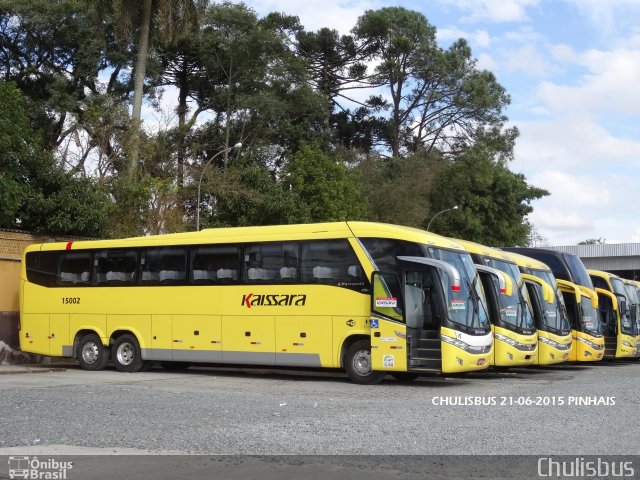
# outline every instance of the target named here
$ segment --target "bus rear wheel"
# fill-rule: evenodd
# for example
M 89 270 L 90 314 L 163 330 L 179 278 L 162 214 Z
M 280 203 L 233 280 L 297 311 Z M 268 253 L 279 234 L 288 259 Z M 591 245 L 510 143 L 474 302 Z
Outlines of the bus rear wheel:
M 125 334 L 118 337 L 114 342 L 112 346 L 112 359 L 115 367 L 118 371 L 125 372 L 138 372 L 146 370 L 150 367 L 150 362 L 144 361 L 141 355 L 141 350 L 138 342 L 134 335 L 129 334 Z
M 371 385 L 381 382 L 386 373 L 372 370 L 371 355 L 371 349 L 370 342 L 366 340 L 359 340 L 352 344 L 346 351 L 344 359 L 344 366 L 347 374 L 353 383 Z
M 101 339 L 97 334 L 85 334 L 80 340 L 78 345 L 77 356 L 80 367 L 85 370 L 97 371 L 104 369 L 109 359 L 109 349 L 103 346 Z

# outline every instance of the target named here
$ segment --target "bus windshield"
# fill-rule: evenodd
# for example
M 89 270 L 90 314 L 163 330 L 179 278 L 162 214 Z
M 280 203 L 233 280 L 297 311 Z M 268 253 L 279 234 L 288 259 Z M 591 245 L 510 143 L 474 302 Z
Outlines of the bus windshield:
M 566 308 L 562 294 L 551 271 L 536 270 L 530 269 L 526 272 L 537 277 L 544 281 L 554 288 L 554 302 L 550 304 L 544 301 L 544 317 L 543 322 L 544 326 L 557 332 L 562 334 L 569 333 L 571 329 Z
M 514 291 L 512 296 L 500 295 L 501 303 L 500 314 L 501 320 L 508 328 L 515 329 L 535 329 L 534 319 L 528 299 L 528 295 L 524 281 L 516 264 L 511 263 L 491 258 L 485 258 L 485 263 L 489 266 L 505 273 L 511 278 L 513 285 L 518 287 Z
M 565 252 L 564 257 L 574 278 L 573 282 L 586 287 L 592 290 L 594 290 L 593 284 L 589 275 L 584 265 L 579 257 L 575 255 L 566 253 Z
M 597 308 L 594 308 L 589 297 L 583 295 L 581 298 L 580 307 L 580 317 L 582 328 L 585 333 L 598 335 L 602 335 L 602 327 L 600 322 Z
M 626 311 L 623 313 L 619 307 L 621 323 L 621 333 L 629 335 L 635 335 L 635 320 L 632 312 L 635 307 L 629 293 L 625 287 L 625 285 L 619 278 L 610 278 L 613 287 L 614 293 L 622 296 L 626 299 L 627 305 Z
M 635 326 L 635 330 L 634 332 L 636 335 L 640 334 L 640 299 L 637 288 L 633 285 L 625 284 L 626 289 L 628 293 L 631 303 L 628 307 L 630 311 L 632 322 Z
M 487 330 L 490 325 L 486 305 L 485 294 L 472 260 L 469 254 L 465 252 L 460 252 L 424 245 L 431 257 L 448 263 L 457 268 L 461 276 L 461 286 L 460 291 L 453 291 L 449 285 L 443 285 L 447 297 L 446 302 L 448 309 L 449 321 L 467 327 Z

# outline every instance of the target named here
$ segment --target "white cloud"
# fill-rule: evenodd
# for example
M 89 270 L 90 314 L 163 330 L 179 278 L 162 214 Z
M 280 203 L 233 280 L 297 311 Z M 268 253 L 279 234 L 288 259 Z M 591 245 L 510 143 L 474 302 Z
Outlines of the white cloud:
M 335 0 L 331 1 L 323 0 L 255 0 L 250 2 L 250 6 L 262 15 L 269 12 L 278 11 L 296 15 L 300 18 L 300 22 L 307 31 L 315 31 L 325 27 L 337 30 L 340 34 L 348 34 L 356 24 L 358 18 L 363 15 L 366 10 L 375 9 L 381 7 L 381 2 L 374 0 Z
M 442 2 L 455 7 L 466 13 L 462 20 L 468 22 L 472 22 L 487 21 L 499 23 L 508 22 L 521 22 L 527 20 L 528 16 L 526 12 L 527 8 L 538 5 L 539 0 L 441 0 Z
M 519 170 L 539 170 L 551 168 L 571 170 L 604 163 L 619 165 L 637 165 L 637 160 L 640 156 L 640 140 L 621 138 L 614 135 L 608 131 L 601 125 L 592 120 L 578 117 L 564 117 L 549 121 L 527 122 L 519 122 L 517 125 L 521 133 L 515 148 L 515 160 L 512 168 Z
M 502 64 L 507 71 L 524 73 L 531 77 L 545 77 L 557 70 L 556 67 L 548 61 L 545 55 L 540 51 L 536 45 L 529 44 L 504 51 L 503 55 Z
M 489 34 L 486 30 L 480 29 L 470 32 L 455 28 L 438 28 L 436 34 L 438 41 L 454 41 L 460 38 L 466 39 L 472 46 L 476 46 L 482 48 L 486 48 L 490 46 L 491 42 L 491 38 Z
M 640 110 L 640 90 L 633 86 L 640 84 L 640 49 L 619 49 L 611 51 L 590 50 L 580 55 L 576 58 L 577 63 L 587 69 L 587 73 L 581 77 L 574 85 L 561 85 L 550 82 L 540 84 L 538 95 L 545 104 L 559 113 L 580 112 L 618 113 L 628 115 L 637 114 Z
M 637 0 L 565 0 L 566 2 L 575 7 L 580 14 L 586 18 L 605 35 L 615 33 L 621 20 L 630 20 L 635 21 L 634 16 L 640 15 L 640 2 Z

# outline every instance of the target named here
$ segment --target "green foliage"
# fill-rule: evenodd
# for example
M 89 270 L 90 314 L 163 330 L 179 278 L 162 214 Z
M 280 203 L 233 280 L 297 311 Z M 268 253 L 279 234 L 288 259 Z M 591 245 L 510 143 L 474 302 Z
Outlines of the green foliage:
M 96 236 L 104 234 L 106 220 L 111 205 L 104 191 L 92 180 L 74 177 L 56 166 L 51 155 L 43 149 L 41 139 L 32 131 L 25 113 L 21 95 L 13 83 L 0 82 L 0 226 L 7 228 L 19 228 L 41 233 L 58 233 Z
M 338 160 L 331 158 L 316 146 L 302 145 L 285 169 L 285 182 L 289 187 L 296 200 L 299 212 L 298 217 L 302 221 L 313 222 L 349 220 L 357 220 L 366 218 L 366 208 L 365 201 L 359 186 L 357 172 L 348 170 L 346 166 Z
M 247 4 L 198 0 L 152 0 L 132 2 L 121 0 L 0 0 L 0 57 L 7 80 L 13 80 L 24 97 L 16 103 L 15 90 L 3 90 L 4 124 L 0 124 L 0 225 L 44 231 L 123 236 L 193 230 L 197 209 L 197 188 L 202 175 L 201 218 L 202 226 L 267 224 L 362 219 L 425 227 L 434 213 L 458 203 L 462 209 L 438 217 L 431 229 L 480 241 L 504 244 L 523 243 L 530 226 L 526 221 L 530 201 L 546 194 L 507 169 L 519 131 L 505 128 L 504 110 L 510 98 L 492 73 L 478 69 L 469 46 L 462 38 L 444 50 L 436 44 L 436 30 L 421 13 L 394 6 L 365 12 L 349 35 L 340 35 L 329 27 L 306 33 L 295 16 L 273 12 L 261 18 Z M 167 124 L 140 130 L 130 110 L 132 97 L 143 96 Z M 142 5 L 153 4 L 144 78 L 133 78 L 142 30 Z M 162 94 L 165 87 L 177 88 L 178 103 L 174 112 L 163 110 Z M 355 89 L 369 89 L 369 100 L 345 102 Z M 136 176 L 122 178 L 136 163 Z M 241 141 L 241 150 L 228 148 Z
M 512 172 L 502 164 L 493 160 L 483 148 L 475 148 L 468 151 L 441 172 L 434 180 L 434 184 L 430 193 L 431 207 L 431 216 L 442 210 L 458 205 L 459 209 L 439 216 L 433 221 L 430 231 L 453 237 L 465 239 L 491 246 L 509 246 L 526 244 L 531 227 L 526 221 L 526 216 L 533 210 L 529 202 L 549 194 L 546 190 L 528 185 L 523 175 Z
M 378 138 L 390 150 L 391 156 L 395 157 L 422 149 L 456 153 L 463 147 L 474 144 L 476 136 L 486 129 L 501 128 L 505 120 L 502 110 L 511 100 L 491 72 L 477 70 L 466 40 L 460 39 L 445 51 L 437 45 L 435 37 L 436 30 L 422 14 L 399 7 L 388 7 L 373 11 L 368 11 L 359 19 L 354 31 L 357 39 L 365 44 L 375 45 L 371 57 L 380 61 L 375 71 L 374 81 L 388 90 L 390 101 L 380 96 L 372 96 L 367 104 L 375 113 L 389 111 L 388 115 L 378 115 Z
M 359 168 L 362 179 L 363 191 L 367 201 L 367 219 L 374 221 L 412 226 L 418 228 L 423 227 L 429 210 L 429 196 L 433 179 L 439 171 L 446 167 L 446 162 L 438 155 L 420 152 L 404 158 L 398 157 L 387 160 L 376 156 L 370 156 L 360 163 Z

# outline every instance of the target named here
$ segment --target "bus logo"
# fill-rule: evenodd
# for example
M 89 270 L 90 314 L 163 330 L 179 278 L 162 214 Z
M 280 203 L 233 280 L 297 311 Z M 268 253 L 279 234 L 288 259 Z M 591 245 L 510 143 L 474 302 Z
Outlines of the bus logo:
M 306 295 L 302 294 L 286 294 L 282 295 L 270 294 L 264 295 L 249 293 L 242 296 L 241 306 L 245 306 L 249 309 L 253 306 L 304 306 L 306 303 Z
M 24 478 L 25 479 L 29 478 L 29 456 L 10 456 L 8 460 L 9 468 L 9 478 L 12 479 Z

